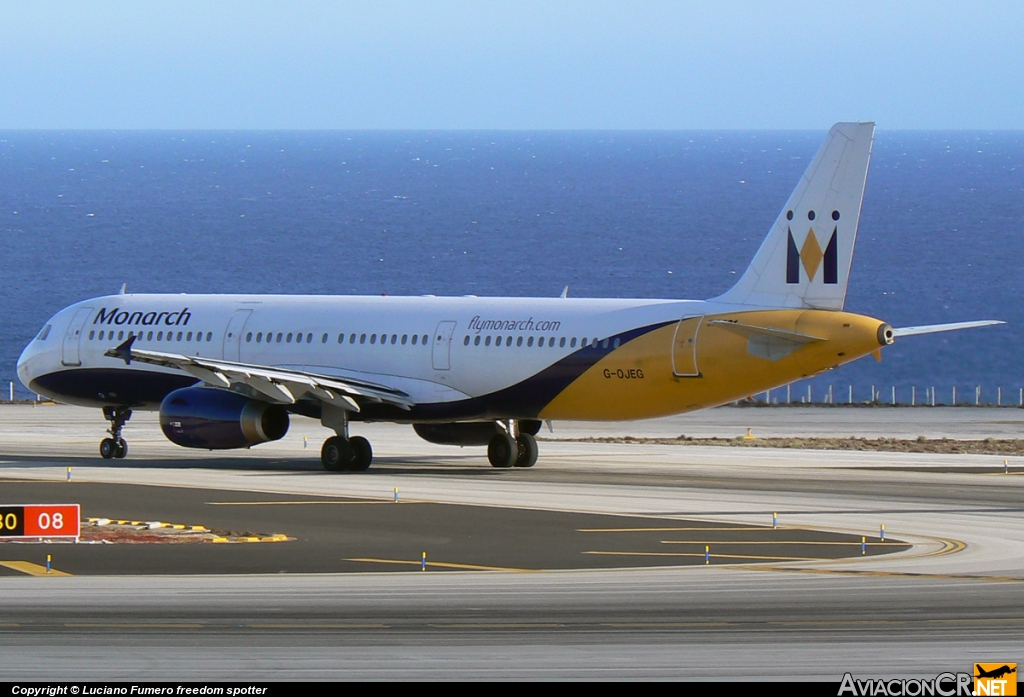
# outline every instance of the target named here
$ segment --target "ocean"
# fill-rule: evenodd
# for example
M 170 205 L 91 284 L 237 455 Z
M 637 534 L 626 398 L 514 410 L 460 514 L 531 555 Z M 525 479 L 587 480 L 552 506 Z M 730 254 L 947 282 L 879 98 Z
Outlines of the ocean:
M 573 297 L 707 298 L 723 292 L 742 274 L 826 132 L 726 131 L 663 132 L 183 131 L 0 131 L 0 308 L 0 397 L 12 379 L 19 397 L 31 396 L 15 377 L 16 358 L 50 315 L 70 303 L 127 287 L 134 292 L 495 295 L 558 296 L 566 285 Z M 953 385 L 971 402 L 979 385 L 983 402 L 1016 402 L 1024 383 L 1021 348 L 1024 343 L 1024 132 L 909 132 L 878 130 L 845 308 L 903 326 L 980 319 L 1005 319 L 1007 326 L 897 340 L 878 364 L 870 357 L 791 387 L 794 400 L 808 393 L 818 402 L 833 384 L 836 401 L 867 400 L 874 386 L 888 402 L 893 386 L 901 403 L 934 385 L 938 401 L 948 403 Z

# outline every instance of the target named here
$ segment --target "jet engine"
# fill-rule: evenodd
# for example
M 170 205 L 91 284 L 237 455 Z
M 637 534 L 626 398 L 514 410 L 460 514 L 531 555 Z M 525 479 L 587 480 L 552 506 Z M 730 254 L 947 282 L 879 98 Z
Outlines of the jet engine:
M 487 446 L 493 436 L 502 431 L 495 421 L 481 422 L 429 423 L 414 423 L 413 427 L 416 433 L 425 440 L 432 443 L 446 445 L 473 446 Z M 518 423 L 520 432 L 536 435 L 540 430 L 541 422 L 536 420 L 520 420 Z
M 228 449 L 245 447 L 282 438 L 289 429 L 289 415 L 283 407 L 252 399 L 236 393 L 216 388 L 190 387 L 176 390 L 168 394 L 161 403 L 159 414 L 161 427 L 166 437 L 176 444 L 186 447 L 209 449 Z

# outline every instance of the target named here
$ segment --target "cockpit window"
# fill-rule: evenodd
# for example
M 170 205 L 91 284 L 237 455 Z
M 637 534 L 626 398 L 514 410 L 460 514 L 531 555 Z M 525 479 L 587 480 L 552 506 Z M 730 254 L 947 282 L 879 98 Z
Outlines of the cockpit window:
M 42 329 L 36 338 L 40 341 L 45 340 L 50 332 L 51 328 L 51 324 L 46 324 Z

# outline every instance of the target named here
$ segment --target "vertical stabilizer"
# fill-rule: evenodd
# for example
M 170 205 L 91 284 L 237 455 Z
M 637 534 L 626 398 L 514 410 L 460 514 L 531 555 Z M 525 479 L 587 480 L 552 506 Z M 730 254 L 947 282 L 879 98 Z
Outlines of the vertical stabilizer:
M 761 307 L 843 309 L 874 135 L 874 122 L 840 123 L 833 126 L 745 273 L 734 287 L 714 301 Z

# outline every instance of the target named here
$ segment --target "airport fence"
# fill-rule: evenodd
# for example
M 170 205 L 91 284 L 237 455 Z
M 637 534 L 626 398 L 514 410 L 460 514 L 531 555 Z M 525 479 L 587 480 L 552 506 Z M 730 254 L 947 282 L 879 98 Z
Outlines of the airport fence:
M 1024 408 L 1024 388 L 998 388 L 986 390 L 980 385 L 965 387 L 955 385 L 944 388 L 932 386 L 920 388 L 915 386 L 879 388 L 872 384 L 866 395 L 863 387 L 856 395 L 853 384 L 840 387 L 829 385 L 816 395 L 812 384 L 798 386 L 790 385 L 760 393 L 747 400 L 739 401 L 737 405 L 777 406 L 808 405 L 847 406 L 906 406 L 927 407 L 950 406 L 991 406 Z

